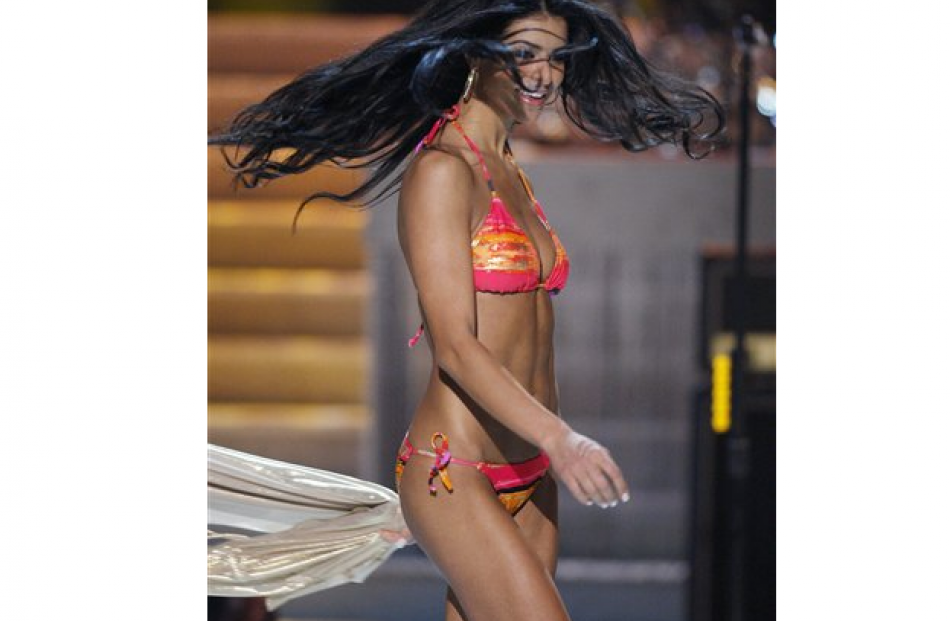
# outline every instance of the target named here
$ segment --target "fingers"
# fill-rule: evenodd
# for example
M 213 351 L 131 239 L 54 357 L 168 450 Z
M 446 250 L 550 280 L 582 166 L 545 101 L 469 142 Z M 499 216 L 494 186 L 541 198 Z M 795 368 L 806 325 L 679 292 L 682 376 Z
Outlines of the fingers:
M 380 534 L 383 539 L 391 543 L 394 543 L 404 538 L 400 532 L 394 531 L 386 529 L 381 529 Z
M 415 541 L 411 533 L 408 528 L 405 528 L 400 531 L 395 531 L 387 529 L 380 529 L 380 534 L 383 539 L 390 543 L 398 544 L 407 545 L 413 544 Z
M 587 505 L 593 504 L 584 488 L 583 490 L 574 476 L 564 476 L 559 479 L 568 487 L 568 489 L 578 502 Z
M 566 485 L 573 496 L 582 504 L 589 505 L 596 503 L 603 508 L 615 506 L 620 502 L 627 502 L 630 498 L 629 488 L 620 470 L 607 449 L 589 437 L 571 431 L 565 435 L 561 442 L 549 442 L 545 449 L 552 458 L 553 469 L 558 479 Z
M 602 508 L 615 505 L 616 503 L 616 497 L 613 491 L 611 484 L 601 471 L 594 469 L 587 472 L 586 476 L 580 477 L 582 487 L 587 495 L 587 497 Z
M 595 488 L 585 479 L 579 476 L 576 479 L 580 494 L 576 495 L 579 501 L 586 505 L 592 505 L 595 501 Z
M 619 468 L 605 449 L 593 451 L 575 463 L 575 467 L 572 472 L 572 476 L 566 477 L 569 481 L 565 481 L 573 495 L 583 504 L 590 505 L 595 503 L 602 508 L 614 507 L 620 502 L 628 502 L 630 497 L 629 489 Z
M 596 458 L 598 464 L 608 479 L 612 489 L 610 493 L 611 498 L 620 500 L 622 502 L 628 502 L 630 498 L 629 488 L 625 480 L 619 467 L 610 455 L 608 451 L 604 450 L 603 452 L 599 452 Z

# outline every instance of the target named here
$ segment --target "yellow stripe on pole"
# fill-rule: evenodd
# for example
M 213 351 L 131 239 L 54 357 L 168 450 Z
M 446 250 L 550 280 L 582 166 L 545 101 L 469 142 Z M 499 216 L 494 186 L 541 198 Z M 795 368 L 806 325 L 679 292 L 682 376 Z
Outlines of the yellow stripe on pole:
M 713 357 L 712 364 L 712 383 L 711 426 L 715 433 L 725 433 L 731 428 L 731 357 L 727 354 L 718 354 Z

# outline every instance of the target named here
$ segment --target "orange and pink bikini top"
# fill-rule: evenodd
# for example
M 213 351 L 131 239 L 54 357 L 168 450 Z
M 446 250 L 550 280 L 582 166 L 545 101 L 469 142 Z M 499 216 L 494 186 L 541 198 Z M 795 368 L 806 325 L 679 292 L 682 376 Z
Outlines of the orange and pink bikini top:
M 501 294 L 527 292 L 543 288 L 552 295 L 559 293 L 565 286 L 569 276 L 570 262 L 566 252 L 556 233 L 549 223 L 539 202 L 535 197 L 525 174 L 515 161 L 506 142 L 505 155 L 518 171 L 519 176 L 540 221 L 551 236 L 555 249 L 554 264 L 546 279 L 542 279 L 542 266 L 539 253 L 525 232 L 510 214 L 495 187 L 482 154 L 457 121 L 457 107 L 453 107 L 447 115 L 437 120 L 428 134 L 416 147 L 415 153 L 432 142 L 440 128 L 448 121 L 456 128 L 477 157 L 484 177 L 491 193 L 491 205 L 488 213 L 471 240 L 475 291 Z M 421 336 L 424 327 L 423 323 L 409 342 L 410 347 L 414 346 Z

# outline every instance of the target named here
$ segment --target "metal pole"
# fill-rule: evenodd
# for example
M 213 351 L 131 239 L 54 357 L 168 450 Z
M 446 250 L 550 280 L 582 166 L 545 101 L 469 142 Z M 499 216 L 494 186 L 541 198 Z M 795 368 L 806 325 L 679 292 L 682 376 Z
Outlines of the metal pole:
M 755 22 L 751 15 L 744 14 L 735 33 L 740 56 L 740 93 L 739 104 L 740 126 L 738 185 L 738 201 L 734 295 L 735 325 L 735 347 L 732 353 L 733 363 L 733 424 L 728 437 L 730 503 L 730 518 L 729 523 L 731 539 L 729 566 L 730 574 L 729 618 L 733 621 L 742 621 L 746 619 L 749 591 L 748 587 L 749 551 L 747 514 L 749 470 L 749 444 L 747 414 L 745 410 L 745 385 L 747 360 L 745 345 L 747 310 L 748 187 L 749 173 L 749 161 L 751 49 L 755 41 Z

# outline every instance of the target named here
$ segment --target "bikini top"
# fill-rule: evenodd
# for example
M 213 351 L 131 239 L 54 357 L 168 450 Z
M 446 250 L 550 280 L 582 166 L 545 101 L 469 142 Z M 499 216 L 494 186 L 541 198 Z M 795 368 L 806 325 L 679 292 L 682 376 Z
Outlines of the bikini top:
M 535 196 L 525 173 L 515 161 L 507 141 L 505 145 L 505 156 L 516 168 L 538 218 L 550 235 L 555 249 L 554 263 L 546 279 L 542 281 L 542 268 L 540 254 L 527 235 L 511 215 L 495 188 L 483 156 L 476 145 L 467 135 L 457 121 L 458 110 L 456 105 L 446 115 L 437 120 L 427 135 L 417 146 L 414 153 L 429 145 L 443 125 L 448 121 L 456 128 L 478 159 L 483 175 L 491 193 L 491 203 L 489 211 L 471 239 L 475 291 L 501 294 L 533 291 L 542 288 L 552 295 L 559 293 L 566 285 L 570 269 L 570 261 L 564 248 Z M 415 346 L 424 330 L 424 322 L 409 341 L 409 347 Z

